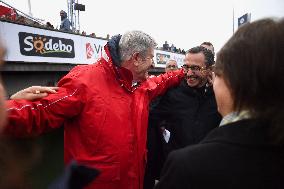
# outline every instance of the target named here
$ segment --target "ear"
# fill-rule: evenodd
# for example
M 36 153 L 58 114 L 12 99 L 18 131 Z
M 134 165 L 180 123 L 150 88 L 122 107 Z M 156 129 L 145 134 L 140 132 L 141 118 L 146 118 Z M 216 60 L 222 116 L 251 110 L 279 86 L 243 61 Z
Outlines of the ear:
M 140 59 L 141 59 L 138 52 L 135 52 L 132 56 L 133 61 L 135 66 L 138 66 L 139 64 Z
M 206 69 L 207 70 L 203 70 L 201 73 L 205 76 L 211 75 L 212 72 L 211 71 Z

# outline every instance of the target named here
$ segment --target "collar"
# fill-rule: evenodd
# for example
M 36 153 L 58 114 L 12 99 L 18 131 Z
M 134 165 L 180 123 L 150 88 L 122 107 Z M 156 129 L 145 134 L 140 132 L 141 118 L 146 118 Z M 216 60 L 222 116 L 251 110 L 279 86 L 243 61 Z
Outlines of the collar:
M 130 92 L 134 92 L 140 85 L 138 82 L 137 85 L 133 85 L 132 83 L 133 79 L 133 75 L 132 75 L 131 71 L 123 67 L 118 66 L 113 63 L 113 59 L 111 55 L 110 50 L 107 43 L 107 45 L 104 46 L 104 50 L 102 53 L 102 57 L 106 62 L 106 64 L 110 69 L 114 75 L 120 86 L 124 88 L 126 91 Z
M 121 61 L 122 63 L 121 57 L 119 51 L 119 43 L 122 36 L 119 34 L 120 35 L 116 35 L 112 37 L 110 37 L 112 38 L 108 41 L 106 46 L 107 46 L 109 50 L 109 54 L 112 60 L 112 62 L 115 66 L 120 67 L 121 67 Z
M 201 144 L 210 143 L 236 144 L 238 145 L 247 146 L 258 146 L 262 147 L 266 146 L 270 148 L 270 150 L 272 146 L 276 147 L 279 145 L 276 145 L 271 142 L 269 128 L 270 128 L 270 124 L 269 120 L 258 119 L 254 119 L 248 118 L 250 119 L 245 119 L 233 122 L 227 124 L 227 126 L 222 127 L 218 127 L 214 129 L 200 142 Z
M 220 123 L 219 127 L 223 126 L 227 124 L 235 122 L 240 120 L 247 119 L 251 117 L 249 112 L 245 110 L 238 112 L 234 112 L 227 114 L 229 115 L 224 116 Z
M 206 96 L 212 94 L 213 94 L 213 87 L 211 85 L 207 85 L 207 84 L 199 88 L 195 87 L 190 87 L 187 83 L 186 79 L 184 79 L 182 80 L 180 85 L 183 91 L 187 93 L 189 93 L 195 95 L 202 96 Z

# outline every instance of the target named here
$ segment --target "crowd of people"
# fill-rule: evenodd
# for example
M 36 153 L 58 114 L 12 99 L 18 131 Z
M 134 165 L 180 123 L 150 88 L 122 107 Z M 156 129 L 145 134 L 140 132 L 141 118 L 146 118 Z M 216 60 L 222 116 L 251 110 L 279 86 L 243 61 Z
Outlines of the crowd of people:
M 107 34 L 106 37 L 98 37 L 94 32 L 89 34 L 88 34 L 84 31 L 75 30 L 73 29 L 70 21 L 67 17 L 67 13 L 65 11 L 61 10 L 60 12 L 60 16 L 61 22 L 58 29 L 56 26 L 55 28 L 53 24 L 48 21 L 45 24 L 27 17 L 23 15 L 19 14 L 18 14 L 16 10 L 13 10 L 13 12 L 10 12 L 10 11 L 4 14 L 0 15 L 0 20 L 3 20 L 12 22 L 24 25 L 29 25 L 35 27 L 47 29 L 52 30 L 56 30 L 65 32 L 72 33 L 84 36 L 94 37 L 109 40 L 111 35 Z
M 183 67 L 179 69 L 174 60 L 169 60 L 164 73 L 157 76 L 148 76 L 148 70 L 153 67 L 154 48 L 158 45 L 151 36 L 141 31 L 132 31 L 111 37 L 104 48 L 104 56 L 94 64 L 77 66 L 59 81 L 58 87 L 31 87 L 18 92 L 5 101 L 3 97 L 4 89 L 0 87 L 0 119 L 2 134 L 0 140 L 7 136 L 9 139 L 38 136 L 63 126 L 64 130 L 64 160 L 66 165 L 82 165 L 84 176 L 79 179 L 89 178 L 83 187 L 90 189 L 144 189 L 217 188 L 248 188 L 252 189 L 267 188 L 281 189 L 284 184 L 284 126 L 284 83 L 284 68 L 282 64 L 284 60 L 283 46 L 284 42 L 284 20 L 267 18 L 243 25 L 226 43 L 217 54 L 216 63 L 214 48 L 210 42 L 205 42 L 186 51 Z M 4 55 L 4 50 L 1 46 L 0 50 L 1 62 Z M 68 26 L 62 18 L 62 26 Z M 5 187 L 9 185 L 9 180 L 5 180 Z M 72 188 L 70 182 L 65 188 Z M 93 171 L 91 178 L 89 171 Z M 76 180 L 77 176 L 70 179 Z
M 79 35 L 92 37 L 105 39 L 108 40 L 110 39 L 110 35 L 108 34 L 104 37 L 98 37 L 94 32 L 89 34 L 88 34 L 84 31 L 74 30 L 70 21 L 67 16 L 67 13 L 63 10 L 60 11 L 60 18 L 61 22 L 58 29 L 56 26 L 55 28 L 53 24 L 48 21 L 44 24 L 40 22 L 33 20 L 22 15 L 19 15 L 15 9 L 11 14 L 11 12 L 5 13 L 7 14 L 0 15 L 0 20 L 5 20 L 25 25 L 30 25 L 34 27 L 44 28 L 46 29 L 64 31 L 62 32 L 74 33 Z M 181 54 L 185 54 L 186 53 L 184 49 L 178 48 L 172 44 L 170 47 L 168 43 L 166 40 L 162 47 L 156 47 L 156 48 L 161 50 L 168 51 Z
M 163 46 L 159 48 L 159 49 L 172 52 L 176 53 L 185 54 L 186 53 L 184 49 L 178 48 L 177 48 L 173 43 L 170 47 L 167 41 L 164 41 L 166 42 L 162 45 Z

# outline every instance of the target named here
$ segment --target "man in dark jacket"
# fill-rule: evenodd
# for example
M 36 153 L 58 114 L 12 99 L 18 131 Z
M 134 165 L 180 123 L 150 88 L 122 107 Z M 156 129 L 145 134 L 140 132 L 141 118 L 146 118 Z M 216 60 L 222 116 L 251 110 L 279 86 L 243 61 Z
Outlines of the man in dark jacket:
M 159 178 L 160 172 L 161 169 L 165 160 L 165 155 L 164 150 L 166 143 L 165 139 L 164 141 L 163 133 L 166 132 L 165 128 L 163 124 L 163 123 L 156 122 L 155 117 L 151 116 L 148 121 L 149 125 L 147 129 L 147 147 L 148 151 L 147 156 L 147 162 L 144 179 L 144 189 L 151 189 L 153 188 L 155 184 L 155 180 Z M 176 61 L 172 59 L 171 59 L 166 63 L 165 72 L 167 72 L 165 73 L 174 71 L 178 69 L 178 66 Z M 150 111 L 151 111 L 156 108 L 156 107 L 159 103 L 161 96 L 158 97 L 152 101 L 149 107 Z
M 170 138 L 168 143 L 162 146 L 160 136 L 156 136 L 156 141 L 148 134 L 153 144 L 147 146 L 151 148 L 155 147 L 156 151 L 155 156 L 159 157 L 159 159 L 150 157 L 148 156 L 149 161 L 146 173 L 149 172 L 155 175 L 159 175 L 161 168 L 161 164 L 163 164 L 165 157 L 170 151 L 199 143 L 211 130 L 219 125 L 221 118 L 220 114 L 218 113 L 214 93 L 209 79 L 211 72 L 211 67 L 214 62 L 214 56 L 211 51 L 201 46 L 197 46 L 187 51 L 183 67 L 186 72 L 186 76 L 179 86 L 170 89 L 159 101 L 160 102 L 151 108 L 149 119 L 149 128 L 165 126 L 170 132 Z M 144 180 L 148 182 L 144 184 L 144 189 L 150 189 L 153 185 L 153 180 L 151 186 L 149 180 Z M 157 149 L 157 145 L 161 145 L 158 151 Z M 154 151 L 149 148 L 149 152 Z M 154 159 L 157 162 L 153 162 Z
M 221 119 L 220 113 L 218 113 L 214 94 L 211 83 L 207 81 L 211 71 L 211 67 L 214 62 L 214 55 L 208 49 L 198 46 L 187 51 L 183 67 L 187 73 L 185 78 L 180 85 L 169 90 L 161 99 L 159 104 L 151 111 L 150 116 L 155 118 L 158 123 L 164 122 L 171 134 L 169 142 L 169 151 L 185 147 L 186 146 L 199 143 L 213 128 L 217 127 Z

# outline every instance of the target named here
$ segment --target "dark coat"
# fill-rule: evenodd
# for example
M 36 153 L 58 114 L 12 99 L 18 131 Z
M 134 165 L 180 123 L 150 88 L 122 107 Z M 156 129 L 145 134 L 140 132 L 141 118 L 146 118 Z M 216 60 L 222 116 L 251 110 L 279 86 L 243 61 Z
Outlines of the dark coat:
M 284 149 L 280 146 L 270 144 L 268 134 L 268 124 L 259 122 L 255 120 L 244 120 L 226 125 L 215 129 L 207 135 L 207 137 L 199 144 L 184 148 L 173 152 L 169 155 L 162 172 L 161 178 L 156 189 L 197 189 L 206 189 L 210 188 L 227 189 L 278 189 L 284 189 Z
M 164 140 L 161 128 L 162 124 L 156 121 L 155 117 L 151 116 L 149 118 L 149 125 L 147 131 L 147 147 L 148 151 L 147 156 L 147 163 L 145 171 L 144 182 L 144 189 L 153 189 L 153 188 L 155 184 L 155 180 L 159 179 L 160 173 L 161 170 L 165 160 L 166 156 L 164 149 L 166 144 L 165 140 Z M 161 98 L 159 98 L 161 97 L 157 98 L 151 103 L 150 108 L 150 113 L 158 105 Z
M 169 145 L 170 150 L 178 149 L 186 146 L 199 143 L 212 129 L 218 126 L 221 120 L 221 117 L 217 110 L 216 100 L 214 94 L 212 87 L 204 87 L 196 89 L 188 86 L 185 80 L 183 80 L 180 85 L 176 87 L 171 89 L 161 98 L 160 102 L 150 113 L 150 120 L 154 119 L 159 123 L 164 123 L 171 134 Z
M 144 183 L 144 189 L 148 189 L 153 188 L 155 179 L 159 179 L 160 172 L 168 152 L 177 149 L 190 145 L 196 144 L 202 140 L 211 130 L 219 125 L 221 118 L 220 114 L 217 111 L 217 107 L 212 87 L 205 87 L 198 89 L 193 88 L 188 86 L 184 79 L 179 86 L 169 89 L 166 94 L 158 99 L 151 105 L 150 110 L 147 144 L 148 150 L 148 159 Z M 170 141 L 167 145 L 162 137 L 162 134 L 160 128 L 162 126 L 166 127 L 171 133 Z

